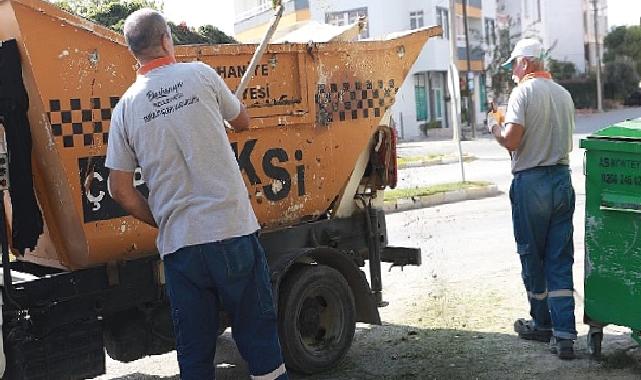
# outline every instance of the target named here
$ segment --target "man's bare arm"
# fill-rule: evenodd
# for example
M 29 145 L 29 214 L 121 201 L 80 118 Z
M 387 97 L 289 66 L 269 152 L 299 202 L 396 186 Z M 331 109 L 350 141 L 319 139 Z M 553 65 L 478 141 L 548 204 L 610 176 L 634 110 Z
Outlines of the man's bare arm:
M 516 151 L 520 145 L 524 133 L 524 129 L 522 125 L 514 123 L 507 123 L 504 131 L 497 125 L 492 126 L 492 133 L 499 144 L 504 147 L 509 151 Z
M 230 121 L 229 122 L 229 123 L 233 129 L 237 132 L 244 131 L 249 129 L 249 125 L 250 119 L 248 114 L 244 106 L 241 103 L 241 109 L 239 115 L 234 119 Z
M 109 176 L 109 189 L 111 196 L 116 202 L 120 204 L 123 209 L 137 219 L 153 227 L 158 227 L 153 217 L 147 201 L 141 193 L 135 188 L 133 183 L 134 177 L 134 173 L 130 172 L 115 170 L 111 170 Z

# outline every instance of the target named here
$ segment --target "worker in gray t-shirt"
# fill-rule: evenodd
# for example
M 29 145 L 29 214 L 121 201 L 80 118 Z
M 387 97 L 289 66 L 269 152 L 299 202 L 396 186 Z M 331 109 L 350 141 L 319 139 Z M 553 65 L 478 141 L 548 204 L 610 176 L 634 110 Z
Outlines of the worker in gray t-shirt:
M 140 64 L 136 81 L 125 93 L 113 111 L 107 150 L 106 166 L 110 168 L 109 184 L 111 196 L 132 216 L 159 229 L 157 246 L 164 263 L 166 288 L 171 304 L 181 380 L 214 379 L 214 359 L 219 321 L 219 307 L 229 314 L 234 338 L 241 354 L 247 362 L 251 376 L 263 379 L 286 379 L 287 375 L 280 347 L 269 272 L 264 252 L 256 235 L 259 225 L 254 214 L 245 185 L 225 130 L 224 119 L 237 131 L 249 129 L 249 118 L 246 110 L 213 69 L 201 63 L 176 63 L 171 33 L 162 14 L 150 9 L 141 9 L 128 17 L 124 26 L 124 33 L 130 50 Z M 149 189 L 149 196 L 146 200 L 134 187 L 134 172 L 139 166 Z
M 543 49 L 539 40 L 525 39 L 518 42 L 505 66 L 511 67 L 514 81 L 519 85 L 512 91 L 508 103 L 504 127 L 490 114 L 488 118 L 488 126 L 498 143 L 511 152 L 513 180 L 510 190 L 514 235 L 522 267 L 522 277 L 529 298 L 531 320 L 519 319 L 515 321 L 514 329 L 522 339 L 550 341 L 551 350 L 562 359 L 574 359 L 574 344 L 577 334 L 575 325 L 572 268 L 573 262 L 573 227 L 572 220 L 575 203 L 575 197 L 569 170 L 569 154 L 572 149 L 572 136 L 574 129 L 574 106 L 570 94 L 562 87 L 553 81 L 551 75 L 543 70 Z

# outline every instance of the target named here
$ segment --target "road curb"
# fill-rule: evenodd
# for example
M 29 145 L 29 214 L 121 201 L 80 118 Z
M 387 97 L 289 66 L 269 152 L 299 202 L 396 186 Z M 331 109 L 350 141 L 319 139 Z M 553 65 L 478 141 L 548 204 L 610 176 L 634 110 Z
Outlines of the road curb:
M 455 157 L 450 157 L 442 159 L 444 158 L 434 160 L 414 161 L 403 164 L 399 164 L 398 167 L 399 170 L 410 168 L 425 167 L 442 165 L 446 165 L 459 162 L 459 159 Z M 475 157 L 469 156 L 464 158 L 464 162 L 468 162 L 477 158 Z
M 458 190 L 440 193 L 432 195 L 398 199 L 393 201 L 384 202 L 383 210 L 387 213 L 391 213 L 415 209 L 423 208 L 469 200 L 479 199 L 503 194 L 496 185 L 489 185 L 487 186 L 481 186 Z

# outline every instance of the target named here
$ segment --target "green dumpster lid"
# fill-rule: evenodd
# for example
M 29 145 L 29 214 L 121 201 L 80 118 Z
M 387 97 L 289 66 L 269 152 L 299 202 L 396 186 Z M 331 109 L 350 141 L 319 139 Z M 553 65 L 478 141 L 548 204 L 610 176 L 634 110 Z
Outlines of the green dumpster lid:
M 624 122 L 616 123 L 595 132 L 588 137 L 590 138 L 622 139 L 641 140 L 641 118 L 638 119 L 628 120 Z

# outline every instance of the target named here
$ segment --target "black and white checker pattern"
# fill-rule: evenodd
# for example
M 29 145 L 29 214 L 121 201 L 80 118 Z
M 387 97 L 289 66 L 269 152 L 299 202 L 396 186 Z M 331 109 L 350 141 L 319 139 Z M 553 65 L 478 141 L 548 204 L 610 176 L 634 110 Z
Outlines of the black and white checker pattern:
M 368 80 L 364 82 L 357 81 L 353 83 L 346 82 L 342 83 L 318 84 L 315 101 L 318 108 L 317 113 L 317 122 L 323 125 L 327 125 L 333 122 L 340 122 L 362 118 L 381 117 L 389 107 L 393 105 L 398 88 L 393 79 L 386 81 L 381 80 L 373 81 Z
M 83 99 L 75 98 L 64 101 L 57 99 L 50 99 L 49 106 L 48 116 L 54 138 L 61 143 L 64 148 L 85 147 L 96 145 L 106 145 L 108 140 L 108 130 L 112 112 L 119 100 L 119 97 L 111 97 L 107 98 L 95 98 Z

